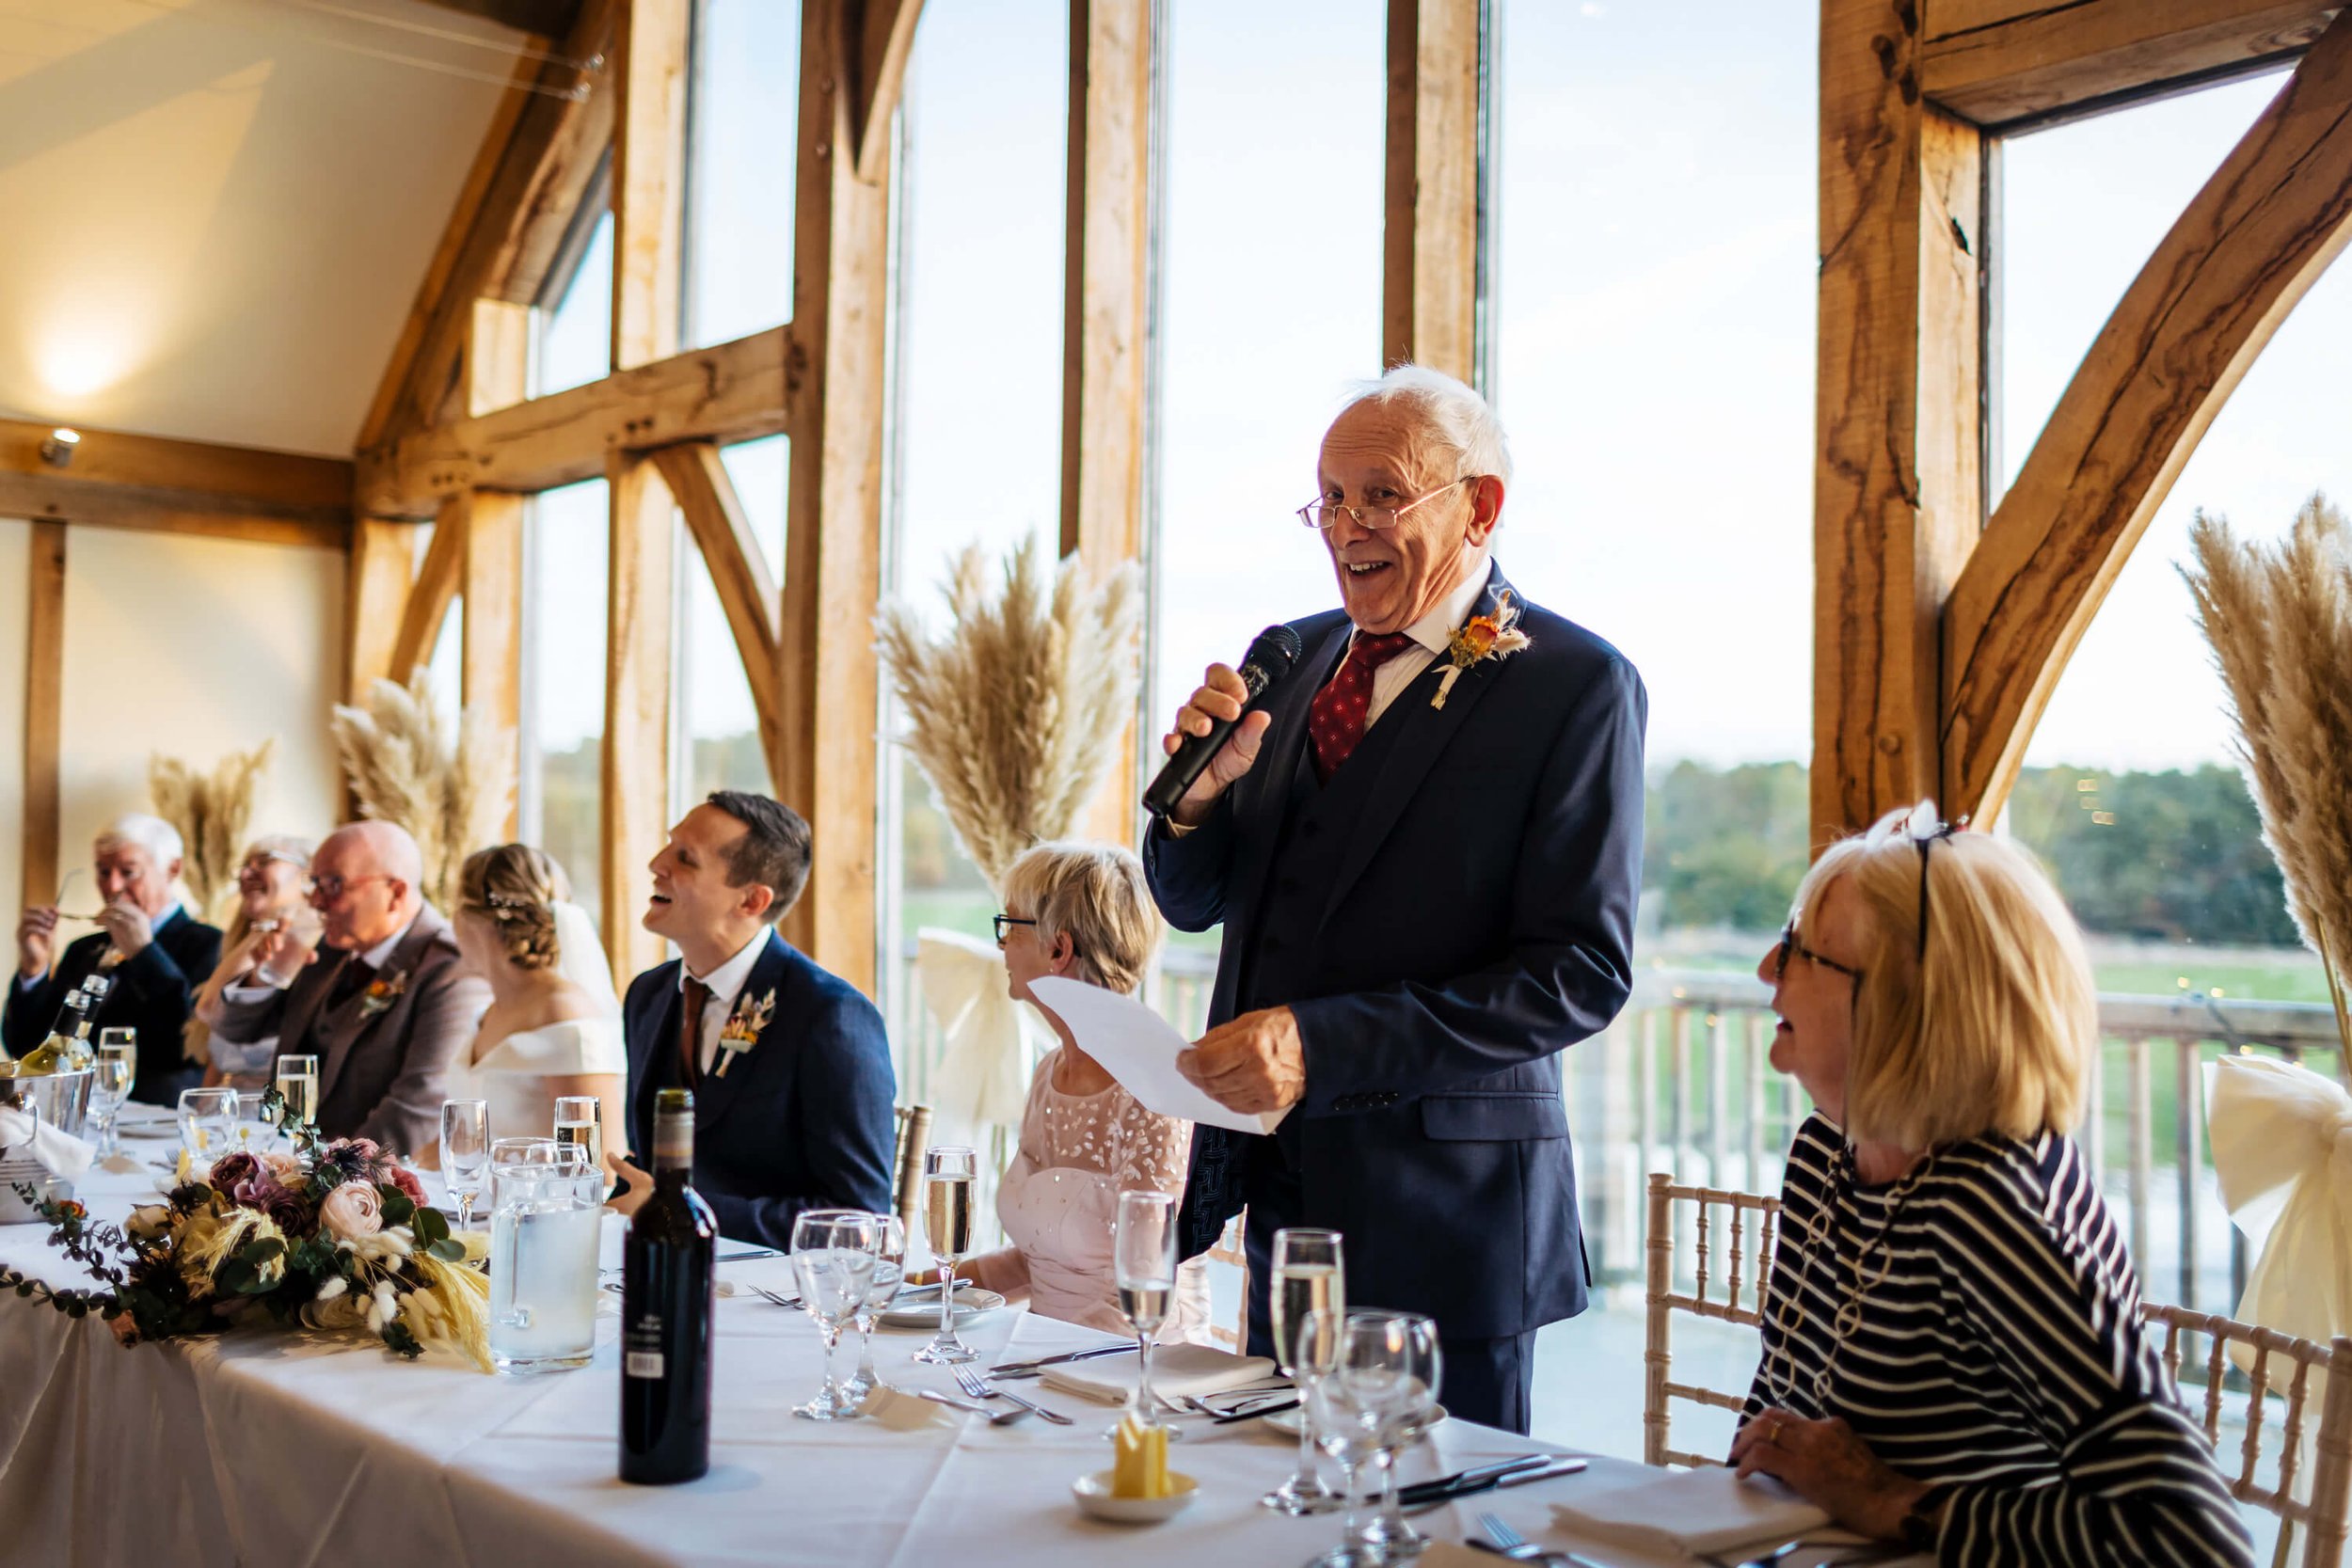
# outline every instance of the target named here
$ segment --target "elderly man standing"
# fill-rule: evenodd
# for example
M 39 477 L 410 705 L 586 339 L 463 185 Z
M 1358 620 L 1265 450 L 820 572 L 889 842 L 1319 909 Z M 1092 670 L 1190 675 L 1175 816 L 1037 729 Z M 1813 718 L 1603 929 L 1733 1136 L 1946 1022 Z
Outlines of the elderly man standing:
M 219 961 L 223 933 L 189 915 L 174 892 L 182 868 L 183 843 L 178 832 L 159 817 L 135 814 L 117 818 L 93 843 L 94 877 L 103 907 L 97 920 L 102 928 L 71 943 L 52 968 L 59 911 L 50 905 L 26 909 L 17 929 L 18 962 L 0 1029 L 9 1053 L 24 1055 L 45 1038 L 67 995 L 94 972 L 105 972 L 113 985 L 93 1020 L 93 1028 L 128 1027 L 135 1029 L 138 1056 L 133 1098 L 159 1105 L 175 1104 L 180 1091 L 199 1082 L 202 1069 L 185 1059 L 182 1038 L 195 990 Z
M 1641 854 L 1645 691 L 1631 664 L 1594 634 L 1519 597 L 1489 558 L 1511 469 L 1501 427 L 1482 397 L 1452 377 L 1405 364 L 1347 404 L 1324 437 L 1318 499 L 1300 511 L 1330 554 L 1343 608 L 1296 621 L 1303 656 L 1145 843 L 1152 887 L 1169 923 L 1187 931 L 1225 926 L 1208 1033 L 1179 1059 L 1186 1075 L 1232 1110 L 1288 1113 L 1270 1136 L 1198 1130 L 1184 1210 L 1186 1250 L 1202 1251 L 1246 1203 L 1251 1350 L 1267 1353 L 1272 1237 L 1283 1226 L 1328 1227 L 1344 1232 L 1348 1302 L 1428 1313 L 1439 1324 L 1448 1409 L 1516 1432 L 1529 1430 L 1534 1330 L 1583 1309 L 1586 1285 L 1558 1053 L 1602 1029 L 1627 1000 Z M 1165 747 L 1242 714 L 1247 689 L 1220 664 L 1179 713 Z
M 247 1045 L 275 1035 L 280 1053 L 310 1053 L 320 1057 L 319 1129 L 329 1136 L 366 1136 L 401 1152 L 416 1153 L 437 1137 L 446 1076 L 453 1055 L 469 1047 L 491 994 L 486 980 L 464 969 L 451 926 L 422 898 L 421 852 L 410 833 L 391 823 L 368 819 L 340 828 L 321 844 L 312 858 L 310 902 L 323 918 L 322 952 L 282 992 L 268 985 L 232 983 L 224 990 L 225 1009 L 215 1036 Z M 265 948 L 252 956 L 256 969 L 275 956 Z

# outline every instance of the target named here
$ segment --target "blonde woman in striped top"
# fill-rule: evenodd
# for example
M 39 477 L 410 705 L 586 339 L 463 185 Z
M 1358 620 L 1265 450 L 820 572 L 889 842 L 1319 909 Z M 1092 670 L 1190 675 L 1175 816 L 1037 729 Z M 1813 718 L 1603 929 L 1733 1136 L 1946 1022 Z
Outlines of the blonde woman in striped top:
M 1942 1564 L 2249 1564 L 2251 1544 L 2212 1453 L 2140 1323 L 2137 1274 L 2070 1130 L 2080 1118 L 2098 1029 L 2093 982 L 2077 929 L 2055 890 L 2026 852 L 2000 839 L 1940 828 L 1928 804 L 1830 847 L 1804 879 L 1785 937 L 1759 967 L 1779 1018 L 1771 1060 L 1804 1085 L 1818 1107 L 1790 1148 L 1757 1375 L 1730 1457 L 1742 1472 L 1774 1475 L 1851 1528 L 1935 1552 Z

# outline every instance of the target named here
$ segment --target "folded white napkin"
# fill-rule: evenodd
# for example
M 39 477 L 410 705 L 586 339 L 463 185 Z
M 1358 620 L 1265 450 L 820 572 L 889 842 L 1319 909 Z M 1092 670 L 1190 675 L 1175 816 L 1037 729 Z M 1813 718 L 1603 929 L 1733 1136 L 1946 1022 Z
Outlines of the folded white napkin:
M 948 1407 L 885 1386 L 877 1386 L 859 1407 L 860 1413 L 889 1431 L 909 1432 L 949 1424 L 957 1418 Z
M 70 1181 L 78 1179 L 90 1164 L 95 1147 L 12 1106 L 0 1105 L 0 1144 L 13 1160 L 27 1154 L 53 1176 Z
M 1156 1393 L 1170 1397 L 1181 1395 L 1204 1396 L 1263 1381 L 1274 1373 L 1274 1364 L 1269 1358 L 1242 1356 L 1210 1346 L 1186 1342 L 1155 1346 L 1152 1358 L 1152 1386 Z M 1040 1380 L 1046 1386 L 1075 1396 L 1105 1403 L 1124 1402 L 1132 1397 L 1140 1374 L 1138 1358 L 1114 1356 L 1045 1369 Z
M 1673 1473 L 1580 1497 L 1574 1503 L 1554 1503 L 1553 1513 L 1563 1527 L 1637 1550 L 1680 1555 L 1723 1554 L 1754 1544 L 1773 1544 L 1826 1526 L 1830 1516 L 1769 1477 L 1742 1480 L 1729 1468 L 1712 1466 Z

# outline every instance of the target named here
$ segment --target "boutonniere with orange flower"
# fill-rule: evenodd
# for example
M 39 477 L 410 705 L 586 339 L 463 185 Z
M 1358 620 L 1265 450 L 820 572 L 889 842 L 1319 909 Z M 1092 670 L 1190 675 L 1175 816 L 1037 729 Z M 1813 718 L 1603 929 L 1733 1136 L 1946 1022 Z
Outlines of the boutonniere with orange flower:
M 773 1015 L 776 1004 L 776 992 L 771 987 L 763 996 L 755 999 L 747 992 L 739 998 L 735 1007 L 723 1025 L 718 1042 L 722 1053 L 713 1076 L 723 1078 L 736 1057 L 753 1049 Z
M 1454 685 L 1463 672 L 1482 660 L 1501 660 L 1531 645 L 1531 638 L 1516 627 L 1521 610 L 1507 589 L 1497 594 L 1496 608 L 1491 613 L 1475 616 L 1451 635 L 1445 657 L 1448 662 L 1430 704 L 1434 709 L 1442 709 Z
M 360 1017 L 363 1021 L 373 1018 L 389 1009 L 407 989 L 408 975 L 405 971 L 386 975 L 380 975 L 370 983 L 362 994 L 360 1006 Z

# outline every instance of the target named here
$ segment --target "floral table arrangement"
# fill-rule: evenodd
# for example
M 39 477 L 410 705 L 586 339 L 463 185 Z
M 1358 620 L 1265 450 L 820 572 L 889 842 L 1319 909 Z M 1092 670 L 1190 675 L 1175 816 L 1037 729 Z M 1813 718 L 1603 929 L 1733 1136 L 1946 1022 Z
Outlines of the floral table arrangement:
M 428 1204 L 418 1178 L 369 1138 L 324 1139 L 309 1124 L 291 1124 L 294 1152 L 231 1152 L 196 1180 L 183 1162 L 180 1180 L 163 1202 L 137 1208 L 121 1226 L 93 1224 L 78 1200 L 40 1203 L 56 1244 L 103 1285 L 95 1291 L 53 1288 L 43 1281 L 0 1267 L 0 1286 L 79 1318 L 96 1311 L 124 1345 L 210 1333 L 259 1319 L 331 1333 L 367 1333 L 411 1359 L 434 1344 L 453 1347 L 488 1372 L 487 1277 L 479 1267 L 482 1238 L 453 1236 L 446 1216 Z M 264 1096 L 264 1115 L 274 1117 L 283 1106 L 274 1088 Z

